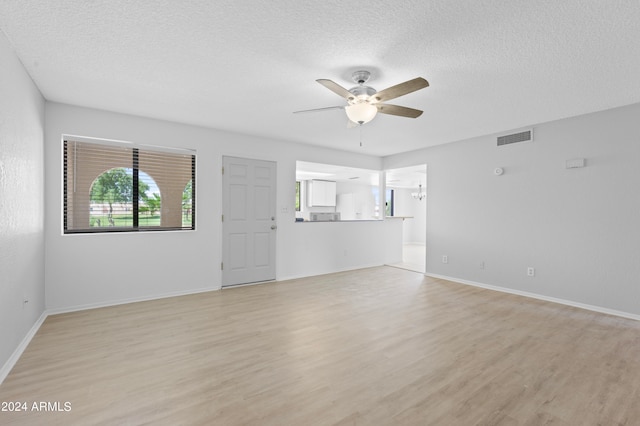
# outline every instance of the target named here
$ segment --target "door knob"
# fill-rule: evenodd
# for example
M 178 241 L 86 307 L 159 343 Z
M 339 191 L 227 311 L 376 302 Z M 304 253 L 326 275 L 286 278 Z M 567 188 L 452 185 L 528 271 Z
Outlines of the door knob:
M 271 229 L 273 230 L 277 229 L 277 225 L 271 225 Z

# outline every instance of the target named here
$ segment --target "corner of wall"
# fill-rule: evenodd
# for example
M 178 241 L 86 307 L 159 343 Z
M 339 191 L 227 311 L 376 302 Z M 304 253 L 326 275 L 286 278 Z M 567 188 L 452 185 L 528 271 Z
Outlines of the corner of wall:
M 5 375 L 26 345 L 44 317 L 44 153 L 43 131 L 44 125 L 44 99 L 14 52 L 4 34 L 0 32 L 0 93 L 0 116 L 6 125 L 0 126 L 0 172 L 3 181 L 0 187 L 0 198 L 4 207 L 0 216 L 0 275 L 2 279 L 2 297 L 0 301 L 0 365 L 3 365 L 0 375 Z

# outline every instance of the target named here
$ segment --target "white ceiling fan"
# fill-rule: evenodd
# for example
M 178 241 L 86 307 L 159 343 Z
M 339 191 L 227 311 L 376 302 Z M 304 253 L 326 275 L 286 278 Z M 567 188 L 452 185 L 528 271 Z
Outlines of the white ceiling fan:
M 378 112 L 402 117 L 415 118 L 419 117 L 424 111 L 406 107 L 384 103 L 384 102 L 427 87 L 429 83 L 424 78 L 420 77 L 401 83 L 378 92 L 374 88 L 365 85 L 371 75 L 370 71 L 360 70 L 352 73 L 352 78 L 357 85 L 349 90 L 328 79 L 321 79 L 315 80 L 347 101 L 347 106 L 336 106 L 298 111 L 293 113 L 313 112 L 334 109 L 344 109 L 351 125 L 362 125 L 372 120 Z

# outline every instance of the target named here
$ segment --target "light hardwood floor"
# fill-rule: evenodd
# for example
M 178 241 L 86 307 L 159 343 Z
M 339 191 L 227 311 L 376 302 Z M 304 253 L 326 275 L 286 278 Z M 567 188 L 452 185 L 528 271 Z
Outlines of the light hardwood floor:
M 71 412 L 0 412 L 0 424 L 90 425 L 94 424 L 335 425 L 640 425 L 640 322 L 424 277 L 418 273 L 390 267 L 382 267 L 58 315 L 48 318 L 0 388 L 0 401 L 71 402 Z

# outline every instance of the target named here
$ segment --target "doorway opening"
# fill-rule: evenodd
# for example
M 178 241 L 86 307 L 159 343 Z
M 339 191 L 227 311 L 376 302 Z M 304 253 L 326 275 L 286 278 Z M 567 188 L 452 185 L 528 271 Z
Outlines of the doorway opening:
M 385 183 L 387 198 L 388 220 L 402 220 L 402 253 L 401 258 L 390 259 L 388 265 L 423 273 L 426 273 L 426 235 L 427 175 L 427 164 L 388 170 L 385 175 Z

